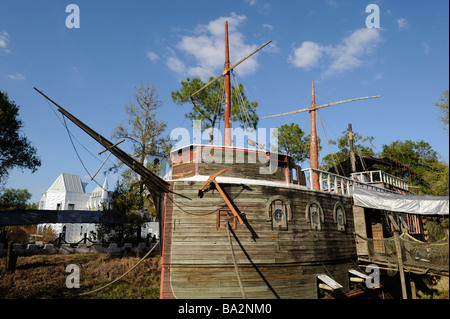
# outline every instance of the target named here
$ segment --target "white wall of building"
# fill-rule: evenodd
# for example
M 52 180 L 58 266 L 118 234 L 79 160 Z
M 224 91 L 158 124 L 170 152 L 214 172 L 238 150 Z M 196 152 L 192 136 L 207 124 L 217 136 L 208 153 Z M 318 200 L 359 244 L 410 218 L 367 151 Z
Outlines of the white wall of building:
M 52 210 L 103 210 L 103 203 L 108 202 L 107 184 L 106 179 L 103 188 L 98 186 L 91 195 L 85 192 L 85 185 L 77 175 L 67 174 L 59 174 L 59 176 L 47 191 L 43 193 L 39 203 L 39 209 Z M 47 223 L 38 225 L 38 230 L 42 230 L 50 228 L 57 234 L 61 234 L 66 242 L 71 243 L 76 243 L 83 239 L 85 234 L 88 238 L 93 239 L 91 232 L 98 233 L 94 224 L 83 223 L 71 224 L 51 224 Z
M 85 192 L 85 188 L 79 176 L 68 174 L 61 174 L 46 192 L 43 193 L 39 203 L 39 209 L 50 210 L 66 210 L 85 210 L 96 211 L 110 208 L 110 204 L 108 192 L 108 187 L 106 179 L 102 187 L 98 186 L 93 190 L 91 194 Z M 67 243 L 77 243 L 84 238 L 85 233 L 88 239 L 98 238 L 96 224 L 82 223 L 72 224 L 49 223 L 38 225 L 38 231 L 50 228 L 58 235 L 61 234 Z M 159 238 L 159 222 L 148 222 L 143 225 L 141 229 L 141 237 L 146 238 L 147 234 L 154 235 Z M 95 237 L 90 233 L 95 233 Z

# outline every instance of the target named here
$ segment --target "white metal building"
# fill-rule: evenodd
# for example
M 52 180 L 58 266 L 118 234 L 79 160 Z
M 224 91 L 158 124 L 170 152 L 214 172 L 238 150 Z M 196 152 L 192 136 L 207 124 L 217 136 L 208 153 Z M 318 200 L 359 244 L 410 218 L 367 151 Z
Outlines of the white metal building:
M 61 173 L 58 177 L 46 192 L 43 193 L 39 202 L 39 209 L 46 210 L 102 210 L 110 205 L 110 198 L 108 192 L 108 187 L 106 177 L 102 187 L 97 186 L 91 194 L 87 193 L 85 189 L 87 183 L 82 182 L 80 176 L 65 173 Z M 42 230 L 51 227 L 54 232 L 61 235 L 67 243 L 75 243 L 84 238 L 84 233 L 89 238 L 93 238 L 92 234 L 96 234 L 96 229 L 95 224 L 89 223 L 59 224 L 42 224 L 38 225 L 38 230 Z
M 110 208 L 111 200 L 108 190 L 108 186 L 106 178 L 102 186 L 97 186 L 90 194 L 86 192 L 85 188 L 87 184 L 82 182 L 80 176 L 65 173 L 61 173 L 58 177 L 46 192 L 43 193 L 39 202 L 39 209 L 44 210 L 76 210 L 99 211 Z M 83 239 L 85 234 L 90 239 L 98 238 L 97 233 L 96 224 L 92 223 L 47 223 L 38 225 L 38 232 L 51 227 L 56 234 L 61 234 L 65 241 L 69 243 L 76 243 Z M 154 235 L 159 239 L 159 222 L 148 222 L 143 225 L 141 231 L 141 236 L 145 237 L 149 234 Z

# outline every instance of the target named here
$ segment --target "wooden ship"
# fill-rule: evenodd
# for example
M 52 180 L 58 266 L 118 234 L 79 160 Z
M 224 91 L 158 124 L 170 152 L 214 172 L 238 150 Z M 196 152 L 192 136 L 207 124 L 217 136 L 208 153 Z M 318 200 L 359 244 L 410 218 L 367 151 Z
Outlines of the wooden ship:
M 193 298 L 197 299 L 218 298 L 286 298 L 305 299 L 350 297 L 364 291 L 354 283 L 363 283 L 367 278 L 366 273 L 357 264 L 357 247 L 355 237 L 355 219 L 352 198 L 349 194 L 359 185 L 366 185 L 337 175 L 318 171 L 317 136 L 315 126 L 315 109 L 365 98 L 336 102 L 321 106 L 316 106 L 313 81 L 311 106 L 305 110 L 311 113 L 311 168 L 302 170 L 289 155 L 263 150 L 232 146 L 230 112 L 230 71 L 247 58 L 232 66 L 229 60 L 227 22 L 225 28 L 225 65 L 223 73 L 216 78 L 225 77 L 225 131 L 224 146 L 192 144 L 171 151 L 172 175 L 169 180 L 164 180 L 148 170 L 112 143 L 90 128 L 36 89 L 40 93 L 56 105 L 61 112 L 141 176 L 153 199 L 160 223 L 161 265 L 162 266 L 160 298 Z

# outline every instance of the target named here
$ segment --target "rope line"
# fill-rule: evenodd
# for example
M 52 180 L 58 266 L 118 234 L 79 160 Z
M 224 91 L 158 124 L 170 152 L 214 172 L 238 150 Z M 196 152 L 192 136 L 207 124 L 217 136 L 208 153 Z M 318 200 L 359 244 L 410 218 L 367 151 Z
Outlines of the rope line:
M 231 255 L 232 255 L 235 271 L 238 281 L 241 292 L 243 299 L 247 299 L 245 292 L 240 275 L 237 263 L 236 258 L 234 251 L 231 237 L 230 232 L 231 226 L 229 222 L 227 222 L 227 234 L 229 242 Z
M 131 268 L 122 275 L 111 282 L 99 288 L 92 291 L 81 293 L 80 292 L 79 296 L 82 296 L 94 293 L 104 289 L 111 285 L 115 283 L 127 275 L 133 270 L 141 263 L 146 259 L 155 248 L 155 247 L 159 245 L 160 241 L 158 240 L 156 243 L 148 253 Z
M 101 185 L 94 179 L 98 171 L 97 172 L 93 177 L 87 169 L 78 152 L 73 140 L 74 139 L 93 157 L 98 161 L 100 162 L 102 161 L 98 158 L 87 149 L 73 134 L 69 129 L 64 115 L 62 115 L 62 121 L 51 105 L 47 100 L 47 103 L 57 118 L 60 122 L 65 128 L 67 132 L 73 148 L 80 162 L 87 173 L 91 178 L 91 182 L 92 180 L 105 191 L 108 192 L 108 190 L 104 189 L 102 185 Z M 100 168 L 105 164 L 109 157 L 109 155 L 105 160 Z
M 90 173 L 86 167 L 79 154 L 76 148 L 72 139 L 71 134 L 68 128 L 65 118 L 65 116 L 63 116 L 64 124 L 69 136 L 69 138 L 77 156 L 81 164 L 91 179 L 92 182 L 92 180 L 105 191 L 108 192 L 108 190 L 104 189 L 103 186 L 98 183 Z

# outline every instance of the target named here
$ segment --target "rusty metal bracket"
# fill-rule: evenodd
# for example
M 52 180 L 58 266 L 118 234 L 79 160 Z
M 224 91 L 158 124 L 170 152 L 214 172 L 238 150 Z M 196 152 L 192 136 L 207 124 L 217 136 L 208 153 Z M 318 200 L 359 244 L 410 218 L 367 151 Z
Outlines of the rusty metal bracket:
M 203 190 L 205 187 L 211 183 L 213 183 L 220 194 L 233 214 L 238 220 L 241 225 L 244 223 L 238 212 L 236 210 L 231 202 L 228 197 L 222 189 L 219 184 L 215 179 L 218 176 L 229 170 L 233 169 L 231 167 L 222 170 L 210 176 L 208 179 L 199 190 L 198 194 L 200 198 L 203 197 Z

